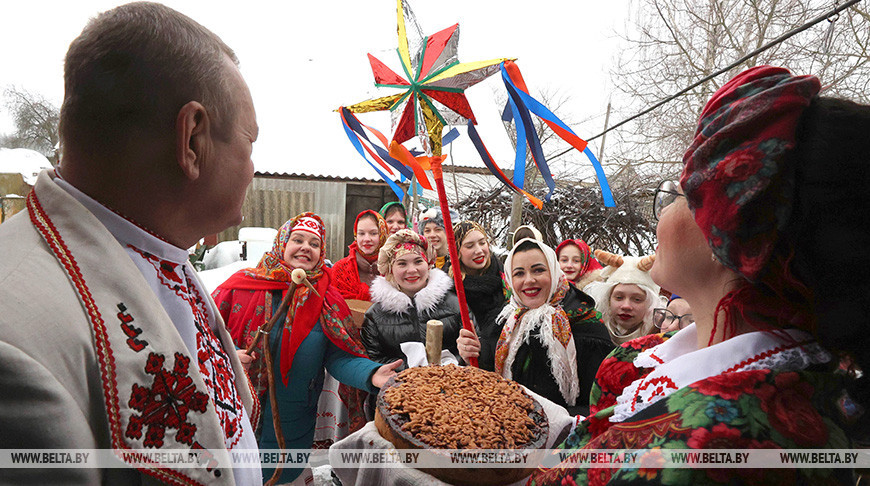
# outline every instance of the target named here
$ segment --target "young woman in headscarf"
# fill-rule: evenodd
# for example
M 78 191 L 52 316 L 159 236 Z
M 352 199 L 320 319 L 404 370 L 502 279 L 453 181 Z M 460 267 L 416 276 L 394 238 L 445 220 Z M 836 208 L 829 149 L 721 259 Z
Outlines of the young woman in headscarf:
M 685 469 L 660 468 L 661 451 L 673 449 L 741 449 L 752 462 L 775 465 L 779 455 L 760 457 L 760 450 L 853 449 L 870 440 L 870 335 L 867 331 L 867 305 L 870 288 L 869 226 L 857 223 L 870 214 L 870 136 L 870 106 L 818 96 L 820 81 L 812 76 L 793 76 L 787 69 L 761 66 L 743 72 L 719 88 L 703 109 L 693 143 L 686 152 L 680 183 L 665 181 L 654 194 L 658 247 L 652 278 L 690 303 L 695 322 L 668 338 L 660 333 L 626 343 L 603 363 L 596 378 L 592 416 L 577 426 L 560 449 L 638 449 L 650 459 L 650 467 L 636 464 L 590 469 L 567 465 L 535 474 L 529 484 L 856 484 L 856 471 L 849 466 L 830 469 L 793 467 L 768 469 L 738 467 Z
M 402 229 L 407 229 L 407 216 L 405 207 L 400 201 L 392 201 L 383 205 L 379 212 L 380 216 L 382 216 L 386 223 L 388 228 L 389 234 L 393 234 Z
M 456 238 L 465 294 L 468 306 L 476 325 L 476 331 L 482 347 L 478 364 L 480 368 L 490 371 L 494 370 L 495 347 L 503 327 L 496 321 L 507 300 L 507 287 L 503 276 L 504 268 L 500 261 L 491 254 L 489 238 L 484 228 L 474 221 L 463 221 L 453 226 Z M 452 267 L 448 273 L 452 278 Z
M 434 267 L 446 271 L 450 265 L 449 249 L 448 245 L 444 220 L 440 209 L 436 208 L 431 208 L 421 214 L 420 230 L 422 235 L 427 241 L 432 250 L 435 254 Z M 458 219 L 458 215 L 451 211 L 451 220 Z
M 597 279 L 603 267 L 591 254 L 591 250 L 586 242 L 581 239 L 567 239 L 557 246 L 556 251 L 560 267 L 564 273 L 569 282 L 578 289 L 584 289 L 588 284 Z
M 659 295 L 660 287 L 652 279 L 649 273 L 654 256 L 640 257 L 621 256 L 596 250 L 597 254 L 607 266 L 598 277 L 604 280 L 591 282 L 583 290 L 596 301 L 596 309 L 602 314 L 602 319 L 610 334 L 614 344 L 620 345 L 633 339 L 658 332 L 653 316 L 654 309 L 664 306 L 665 300 Z
M 509 254 L 505 262 L 505 277 L 511 292 L 509 301 L 498 317 L 503 326 L 494 354 L 495 371 L 508 379 L 514 380 L 547 399 L 566 408 L 573 414 L 584 414 L 588 411 L 589 395 L 596 370 L 613 348 L 607 332 L 594 308 L 592 299 L 569 285 L 559 266 L 553 249 L 538 240 L 528 238 L 519 241 Z M 467 331 L 463 330 L 458 346 L 460 354 L 467 361 L 470 356 L 480 356 L 480 342 Z
M 322 220 L 315 214 L 308 212 L 291 219 L 281 227 L 271 250 L 264 255 L 257 267 L 237 272 L 215 290 L 213 297 L 236 345 L 243 350 L 257 337 L 257 330 L 273 316 L 288 289 L 293 269 L 302 268 L 317 294 L 300 284 L 287 308 L 294 310 L 280 317 L 268 336 L 272 351 L 275 392 L 277 396 L 280 425 L 288 449 L 310 449 L 313 441 L 317 406 L 323 383 L 325 368 L 340 381 L 374 394 L 394 372 L 400 361 L 386 365 L 366 359 L 364 350 L 352 336 L 353 330 L 349 309 L 335 287 L 331 270 L 323 266 L 325 234 Z M 273 420 L 273 410 L 266 393 L 269 386 L 261 340 L 252 357 L 240 353 L 255 387 L 259 391 L 262 409 L 259 444 L 261 449 L 277 449 L 278 445 Z M 279 479 L 280 483 L 291 482 L 309 468 L 284 468 Z M 263 468 L 264 478 L 272 477 L 274 469 Z
M 427 241 L 412 230 L 404 229 L 390 236 L 380 251 L 378 263 L 379 270 L 383 275 L 375 279 L 371 291 L 373 305 L 366 312 L 362 332 L 362 340 L 371 359 L 385 363 L 405 358 L 400 345 L 405 342 L 425 342 L 427 321 L 433 319 L 443 321 L 443 349 L 447 349 L 457 356 L 456 342 L 461 326 L 459 303 L 453 288 L 453 280 L 442 271 L 431 267 L 432 260 Z
M 345 299 L 370 301 L 369 287 L 378 275 L 377 262 L 379 251 L 387 239 L 388 233 L 387 224 L 379 214 L 372 210 L 365 210 L 358 215 L 354 223 L 354 232 L 355 238 L 349 247 L 349 254 L 334 264 L 333 269 L 336 287 Z

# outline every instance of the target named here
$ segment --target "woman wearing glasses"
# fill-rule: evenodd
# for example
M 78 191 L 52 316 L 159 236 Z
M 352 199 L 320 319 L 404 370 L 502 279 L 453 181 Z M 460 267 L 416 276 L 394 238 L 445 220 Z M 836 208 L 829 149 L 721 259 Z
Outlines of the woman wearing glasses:
M 745 71 L 721 87 L 703 109 L 695 138 L 684 157 L 685 165 L 679 185 L 663 184 L 656 195 L 658 249 L 651 275 L 658 283 L 688 300 L 696 322 L 668 338 L 660 333 L 628 342 L 601 363 L 592 392 L 591 415 L 571 432 L 561 448 L 606 449 L 645 449 L 644 463 L 600 469 L 566 465 L 537 473 L 530 484 L 644 483 L 659 484 L 856 484 L 853 469 L 753 469 L 737 467 L 686 469 L 665 467 L 668 449 L 739 449 L 759 461 L 759 449 L 849 449 L 867 443 L 870 432 L 870 338 L 866 311 L 870 297 L 870 254 L 848 250 L 870 246 L 870 227 L 862 222 L 870 211 L 870 106 L 817 96 L 821 84 L 814 76 L 794 76 L 785 69 L 762 66 Z M 776 467 L 779 455 L 769 455 L 759 463 Z M 850 268 L 848 280 L 832 268 Z
M 653 312 L 653 322 L 658 329 L 663 333 L 680 330 L 694 323 L 694 317 L 691 312 L 691 308 L 686 300 L 678 296 L 672 296 L 666 308 L 656 308 Z

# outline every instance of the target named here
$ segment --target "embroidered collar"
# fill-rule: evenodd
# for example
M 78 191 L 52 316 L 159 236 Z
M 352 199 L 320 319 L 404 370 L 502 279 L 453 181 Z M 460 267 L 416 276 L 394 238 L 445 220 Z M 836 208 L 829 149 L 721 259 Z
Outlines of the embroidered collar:
M 724 373 L 757 369 L 773 369 L 791 371 L 804 369 L 813 364 L 823 363 L 832 360 L 831 355 L 815 342 L 809 334 L 798 330 L 785 330 L 792 340 L 761 331 L 743 334 L 709 347 L 698 349 L 696 327 L 693 323 L 667 341 L 644 351 L 637 356 L 632 364 L 639 368 L 653 368 L 652 372 L 630 384 L 617 399 L 614 413 L 610 418 L 610 422 L 622 422 L 656 402 L 668 396 L 675 391 L 701 380 Z
M 162 259 L 178 264 L 184 263 L 188 258 L 188 253 L 186 249 L 179 248 L 153 234 L 140 226 L 85 194 L 61 178 L 57 176 L 53 181 L 89 210 L 108 230 L 118 241 L 124 247 L 131 246 L 145 251 Z

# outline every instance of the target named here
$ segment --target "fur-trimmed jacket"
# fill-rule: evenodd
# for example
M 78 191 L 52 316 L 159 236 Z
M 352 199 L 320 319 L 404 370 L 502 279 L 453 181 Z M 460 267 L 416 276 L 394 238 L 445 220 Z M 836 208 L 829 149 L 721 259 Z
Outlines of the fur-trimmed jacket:
M 399 359 L 406 360 L 400 348 L 400 343 L 413 341 L 425 343 L 427 321 L 433 319 L 439 320 L 444 324 L 442 347 L 458 357 L 456 341 L 462 326 L 458 299 L 453 288 L 453 280 L 440 270 L 430 269 L 428 285 L 420 291 L 412 298 L 400 291 L 383 277 L 377 277 L 371 288 L 371 292 L 373 305 L 366 311 L 362 331 L 362 340 L 370 359 L 384 363 L 389 363 Z

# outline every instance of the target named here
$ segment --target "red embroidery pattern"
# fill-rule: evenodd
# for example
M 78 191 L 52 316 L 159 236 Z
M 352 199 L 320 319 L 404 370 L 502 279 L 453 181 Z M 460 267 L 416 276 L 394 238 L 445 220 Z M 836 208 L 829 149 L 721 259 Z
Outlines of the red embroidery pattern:
M 656 386 L 646 398 L 647 403 L 653 398 L 657 396 L 665 396 L 667 392 L 667 389 L 677 390 L 677 387 L 669 377 L 665 376 L 655 377 L 648 381 L 644 380 L 638 387 L 632 400 L 631 410 L 636 411 L 636 404 L 644 399 L 639 395 L 652 386 Z
M 136 352 L 140 352 L 148 345 L 147 341 L 138 339 L 138 336 L 143 332 L 142 329 L 130 324 L 134 319 L 127 311 L 126 306 L 122 303 L 118 303 L 117 307 L 119 310 L 117 316 L 121 322 L 120 326 L 122 330 L 128 337 L 126 341 L 127 345 Z
M 722 372 L 723 374 L 725 373 L 734 372 L 750 364 L 761 360 L 788 349 L 802 346 L 810 343 L 812 341 L 803 341 L 805 342 L 781 346 L 775 348 L 758 354 L 741 362 Z
M 130 407 L 140 412 L 140 415 L 132 415 L 126 431 L 126 437 L 133 439 L 141 439 L 145 428 L 144 447 L 162 448 L 165 434 L 167 428 L 177 430 L 176 441 L 192 445 L 196 426 L 186 420 L 191 409 L 202 413 L 207 410 L 208 396 L 198 391 L 189 375 L 189 363 L 190 359 L 179 353 L 175 353 L 175 363 L 172 372 L 163 369 L 165 357 L 156 353 L 150 353 L 146 362 L 145 372 L 155 377 L 150 389 L 134 383 L 129 403 Z
M 128 245 L 153 266 L 157 273 L 160 283 L 171 290 L 180 298 L 189 304 L 193 315 L 194 324 L 197 330 L 196 342 L 198 369 L 209 391 L 224 433 L 228 450 L 234 447 L 242 437 L 243 431 L 242 424 L 243 406 L 234 384 L 235 378 L 229 358 L 224 351 L 220 341 L 210 328 L 206 304 L 196 287 L 188 276 L 184 266 L 163 260 L 152 254 Z
M 119 406 L 117 396 L 117 383 L 115 379 L 117 373 L 104 322 L 93 298 L 86 284 L 76 261 L 55 227 L 40 204 L 35 191 L 31 191 L 27 198 L 27 204 L 32 224 L 39 231 L 54 254 L 64 267 L 85 307 L 93 328 L 95 340 L 95 349 L 100 365 L 108 418 L 112 432 L 112 445 L 116 448 L 121 448 L 123 443 L 120 436 Z
M 96 356 L 99 363 L 107 416 L 110 428 L 110 437 L 113 448 L 120 450 L 131 450 L 123 440 L 118 398 L 116 365 L 104 321 L 74 257 L 39 201 L 35 190 L 31 190 L 26 201 L 31 222 L 64 268 L 70 279 L 84 306 L 93 330 Z M 200 484 L 187 476 L 171 469 L 157 469 L 150 467 L 137 467 L 136 469 L 161 481 L 171 484 Z

